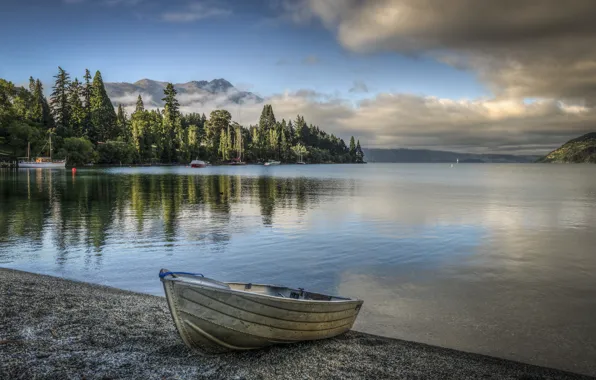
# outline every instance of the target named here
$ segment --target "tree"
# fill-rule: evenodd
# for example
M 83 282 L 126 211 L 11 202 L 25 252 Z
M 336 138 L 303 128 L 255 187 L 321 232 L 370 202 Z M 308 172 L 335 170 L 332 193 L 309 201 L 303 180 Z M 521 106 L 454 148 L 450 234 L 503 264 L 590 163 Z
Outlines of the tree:
M 130 142 L 132 137 L 130 128 L 129 123 L 126 112 L 121 104 L 118 105 L 116 124 L 116 129 L 115 136 L 123 141 Z
M 221 133 L 222 129 L 225 133 L 229 126 L 231 121 L 231 114 L 225 110 L 215 110 L 211 112 L 209 119 L 205 122 L 205 131 L 208 154 L 212 158 L 216 158 L 221 153 L 219 153 Z
M 355 162 L 356 160 L 356 148 L 354 136 L 351 136 L 350 141 L 349 152 L 350 158 L 350 162 Z
M 83 134 L 87 136 L 91 128 L 91 98 L 92 92 L 91 75 L 89 70 L 85 69 L 84 81 L 84 85 L 82 88 L 83 104 L 85 115 L 85 120 L 83 128 Z
M 219 144 L 218 153 L 221 157 L 221 159 L 225 161 L 229 159 L 229 152 L 228 148 L 227 135 L 226 131 L 223 128 L 220 133 Z
M 86 138 L 71 137 L 64 139 L 62 147 L 58 153 L 60 156 L 65 157 L 68 165 L 73 166 L 82 165 L 96 162 L 98 157 L 97 153 L 94 149 L 93 144 Z
M 363 163 L 364 161 L 364 154 L 361 148 L 359 140 L 357 141 L 356 150 L 356 162 L 359 163 Z
M 303 157 L 307 154 L 308 154 L 308 149 L 307 151 L 306 147 L 299 143 L 293 147 L 292 148 L 293 153 L 298 157 L 296 158 L 300 161 L 303 161 Z
M 165 103 L 164 108 L 164 117 L 162 133 L 162 160 L 166 160 L 163 162 L 170 162 L 174 159 L 186 159 L 186 155 L 184 151 L 185 137 L 181 124 L 179 108 L 179 103 L 176 98 L 177 92 L 172 83 L 168 83 L 164 91 L 164 98 L 162 99 Z
M 134 155 L 134 148 L 130 145 L 124 142 L 120 141 L 109 141 L 105 143 L 98 144 L 97 152 L 99 156 L 99 162 L 105 164 L 127 164 L 132 162 Z
M 136 156 L 140 162 L 145 162 L 151 159 L 151 143 L 149 121 L 150 114 L 145 111 L 143 101 L 140 94 L 137 100 L 135 112 L 132 113 L 131 118 L 131 138 L 132 144 L 136 151 Z
M 68 98 L 68 89 L 70 81 L 70 77 L 68 73 L 60 67 L 58 67 L 58 74 L 54 76 L 55 82 L 50 99 L 52 114 L 56 123 L 58 134 L 60 136 L 65 137 L 70 135 L 70 128 L 69 124 L 70 120 L 70 112 Z
M 105 142 L 116 137 L 114 132 L 115 132 L 116 121 L 117 117 L 113 106 L 106 92 L 100 71 L 96 71 L 91 87 L 90 102 L 90 131 L 89 129 L 90 140 L 95 143 L 100 142 Z
M 52 128 L 56 125 L 52 116 L 51 109 L 47 100 L 43 94 L 43 86 L 40 80 L 36 78 L 34 94 L 33 94 L 36 103 L 36 107 L 40 107 L 41 111 L 41 117 L 39 121 L 46 129 Z
M 77 137 L 83 136 L 83 130 L 86 117 L 84 108 L 81 100 L 82 94 L 82 90 L 80 82 L 76 79 L 70 83 L 68 90 L 68 101 L 70 112 L 70 116 L 71 122 L 70 129 L 73 135 Z

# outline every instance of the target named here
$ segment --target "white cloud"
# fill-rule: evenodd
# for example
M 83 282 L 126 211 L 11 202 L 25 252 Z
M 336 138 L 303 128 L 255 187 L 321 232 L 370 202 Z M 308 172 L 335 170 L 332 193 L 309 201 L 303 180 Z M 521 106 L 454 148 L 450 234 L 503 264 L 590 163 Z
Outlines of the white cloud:
M 175 11 L 169 11 L 162 14 L 162 20 L 169 22 L 182 23 L 198 21 L 198 20 L 217 17 L 223 17 L 228 16 L 232 13 L 231 9 L 225 8 L 210 2 L 195 2 L 189 4 L 186 8 Z

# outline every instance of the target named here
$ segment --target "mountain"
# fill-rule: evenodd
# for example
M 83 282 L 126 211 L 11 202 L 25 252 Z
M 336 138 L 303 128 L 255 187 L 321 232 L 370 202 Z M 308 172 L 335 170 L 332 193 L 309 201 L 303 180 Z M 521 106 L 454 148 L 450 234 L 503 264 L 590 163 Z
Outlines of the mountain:
M 366 161 L 371 162 L 404 163 L 454 163 L 459 159 L 459 163 L 527 163 L 534 162 L 539 156 L 524 156 L 500 154 L 480 154 L 462 153 L 445 151 L 418 149 L 363 149 Z
M 215 79 L 210 81 L 192 81 L 184 83 L 176 83 L 174 86 L 178 93 L 177 97 L 181 106 L 198 105 L 202 105 L 208 103 L 213 104 L 217 107 L 232 103 L 238 104 L 247 103 L 261 103 L 263 99 L 251 92 L 241 91 L 235 88 L 231 83 L 224 79 Z M 106 82 L 105 87 L 108 95 L 115 106 L 121 104 L 124 106 L 134 106 L 138 95 L 141 94 L 146 107 L 163 107 L 163 91 L 168 83 L 147 79 L 143 79 L 133 83 L 121 82 Z
M 539 159 L 538 162 L 549 163 L 596 163 L 596 131 L 571 140 L 564 144 L 559 148 L 553 151 L 547 155 Z

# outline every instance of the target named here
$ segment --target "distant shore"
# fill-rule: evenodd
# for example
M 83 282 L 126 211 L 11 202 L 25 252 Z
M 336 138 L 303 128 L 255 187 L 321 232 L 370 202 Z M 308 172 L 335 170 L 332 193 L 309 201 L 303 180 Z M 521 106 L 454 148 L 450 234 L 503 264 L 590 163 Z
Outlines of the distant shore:
M 367 379 L 408 378 L 431 379 L 586 379 L 590 377 L 473 354 L 416 343 L 380 337 L 353 331 L 333 339 L 274 347 L 257 351 L 232 353 L 212 356 L 189 350 L 184 346 L 175 329 L 164 298 L 47 276 L 0 268 L 0 378 L 13 379 L 100 378 L 155 379 L 169 378 L 184 379 L 206 378 L 213 379 Z

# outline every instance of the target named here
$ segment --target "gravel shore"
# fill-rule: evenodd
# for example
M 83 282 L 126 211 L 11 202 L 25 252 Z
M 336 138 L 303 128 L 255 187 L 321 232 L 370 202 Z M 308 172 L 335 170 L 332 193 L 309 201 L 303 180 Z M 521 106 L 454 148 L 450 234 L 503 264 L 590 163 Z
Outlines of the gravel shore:
M 352 331 L 340 337 L 328 340 L 275 347 L 257 351 L 211 355 L 207 355 L 187 349 L 177 334 L 164 298 L 47 276 L 0 268 L 0 379 L 278 379 L 480 379 L 588 379 L 589 377 L 458 351 L 370 335 Z

